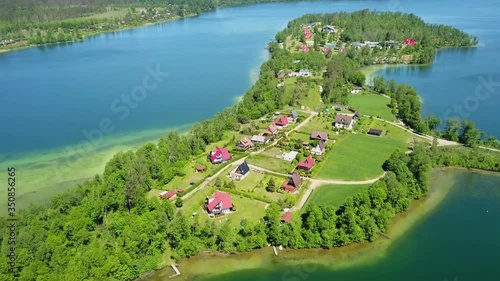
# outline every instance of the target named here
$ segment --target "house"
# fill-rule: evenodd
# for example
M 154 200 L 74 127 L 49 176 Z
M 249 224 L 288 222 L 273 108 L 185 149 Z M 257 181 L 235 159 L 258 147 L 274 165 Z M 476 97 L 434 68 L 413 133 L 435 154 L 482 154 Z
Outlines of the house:
M 265 144 L 267 141 L 266 137 L 264 136 L 254 135 L 253 137 L 252 135 L 251 141 L 255 143 Z
M 378 46 L 380 46 L 380 42 L 377 42 L 365 41 L 364 44 L 365 45 L 369 46 L 370 48 L 374 48 Z
M 230 178 L 234 180 L 241 180 L 243 179 L 249 174 L 250 170 L 250 169 L 245 160 L 242 164 L 241 164 L 230 173 Z
M 312 169 L 312 168 L 314 165 L 314 161 L 311 155 L 309 155 L 306 159 L 305 161 L 298 162 L 297 169 L 308 170 Z
M 305 69 L 300 69 L 298 73 L 298 76 L 307 77 L 313 76 L 312 75 L 312 74 L 309 70 Z
M 175 190 L 171 190 L 169 191 L 164 191 L 160 193 L 160 199 L 164 199 L 171 200 L 176 198 L 177 191 Z
M 195 170 L 198 174 L 198 172 L 202 172 L 205 171 L 206 167 L 203 165 L 199 165 L 195 167 Z
M 298 152 L 296 151 L 290 151 L 292 152 L 284 153 L 283 156 L 283 160 L 288 161 L 290 162 L 294 160 L 298 154 Z
M 317 131 L 313 131 L 310 137 L 310 139 L 317 140 L 323 140 L 325 143 L 328 139 L 328 133 L 324 132 Z
M 357 111 L 356 110 L 353 116 L 354 119 L 359 119 L 361 116 L 359 112 Z
M 362 43 L 358 42 L 354 42 L 351 44 L 354 48 L 359 49 L 361 48 L 365 45 Z
M 278 130 L 278 128 L 273 122 L 272 125 L 271 123 L 263 134 L 264 136 L 267 135 L 272 135 L 277 134 Z
M 205 207 L 208 213 L 214 215 L 228 214 L 232 209 L 233 207 L 229 194 L 221 192 L 217 190 L 216 190 L 212 196 L 207 198 L 205 205 Z
M 231 159 L 231 157 L 227 149 L 225 148 L 221 148 L 217 147 L 217 148 L 209 153 L 208 157 L 211 163 L 214 164 L 218 164 L 223 163 Z
M 295 122 L 298 117 L 298 112 L 294 109 L 293 109 L 290 114 L 289 117 Z
M 317 24 L 318 23 L 311 23 L 307 26 L 310 28 L 314 28 Z
M 301 179 L 299 174 L 296 170 L 291 176 L 289 179 L 285 180 L 281 186 L 281 189 L 288 192 L 293 192 L 297 190 L 301 183 Z
M 322 140 L 320 140 L 317 146 L 311 150 L 311 154 L 318 155 L 322 155 L 325 150 L 325 142 Z
M 383 130 L 370 128 L 368 132 L 369 135 L 380 136 L 382 135 L 384 131 Z
M 336 128 L 340 128 L 350 130 L 352 129 L 354 122 L 353 116 L 341 114 L 338 114 L 335 119 L 335 126 Z
M 289 211 L 287 212 L 285 212 L 280 221 L 283 222 L 290 223 L 292 218 L 293 213 Z
M 410 45 L 413 46 L 415 45 L 415 42 L 413 38 L 409 38 L 405 40 L 401 43 L 406 46 Z
M 351 94 L 357 94 L 361 92 L 362 90 L 362 88 L 360 87 L 353 87 L 351 91 Z
M 322 31 L 324 32 L 331 33 L 335 33 L 336 31 L 335 27 L 334 27 L 330 25 L 325 25 L 324 27 L 323 25 Z
M 278 126 L 279 127 L 283 128 L 288 126 L 288 120 L 287 116 L 284 115 L 282 116 L 278 119 L 274 121 L 274 124 Z
M 242 147 L 240 148 L 248 149 L 254 146 L 254 145 L 251 140 L 247 137 L 243 137 L 237 144 L 237 146 Z

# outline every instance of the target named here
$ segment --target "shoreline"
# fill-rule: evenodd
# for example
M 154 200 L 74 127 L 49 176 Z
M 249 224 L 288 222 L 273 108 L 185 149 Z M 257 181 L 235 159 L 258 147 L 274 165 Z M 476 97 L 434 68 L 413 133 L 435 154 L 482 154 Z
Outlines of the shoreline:
M 431 181 L 431 186 L 426 197 L 412 202 L 405 212 L 397 214 L 391 221 L 386 232 L 392 238 L 388 239 L 379 236 L 374 242 L 355 243 L 343 247 L 326 249 L 319 248 L 313 249 L 283 249 L 276 258 L 270 246 L 241 253 L 202 252 L 195 256 L 177 261 L 177 265 L 185 280 L 194 280 L 199 277 L 214 276 L 242 270 L 250 270 L 260 268 L 268 268 L 270 264 L 275 264 L 279 261 L 280 266 L 301 266 L 309 268 L 324 266 L 337 270 L 373 264 L 385 258 L 390 247 L 397 243 L 399 239 L 414 228 L 437 209 L 446 198 L 455 185 L 453 178 L 455 173 L 470 172 L 472 169 L 449 167 L 434 169 Z M 173 272 L 169 265 L 165 265 L 165 267 L 149 273 L 136 280 L 149 281 L 159 281 Z M 473 169 L 474 172 L 499 175 L 499 173 Z
M 33 45 L 26 45 L 15 47 L 11 49 L 5 48 L 0 48 L 0 54 L 5 54 L 13 52 L 32 48 L 48 46 L 55 46 L 61 44 L 73 43 L 82 42 L 88 39 L 102 34 L 118 32 L 136 29 L 166 23 L 172 21 L 184 19 L 199 16 L 205 12 L 198 14 L 190 14 L 183 17 L 178 16 L 176 17 L 163 20 L 156 22 L 148 22 L 140 25 L 121 28 L 93 33 L 90 33 L 81 37 L 83 39 L 62 42 L 41 44 Z

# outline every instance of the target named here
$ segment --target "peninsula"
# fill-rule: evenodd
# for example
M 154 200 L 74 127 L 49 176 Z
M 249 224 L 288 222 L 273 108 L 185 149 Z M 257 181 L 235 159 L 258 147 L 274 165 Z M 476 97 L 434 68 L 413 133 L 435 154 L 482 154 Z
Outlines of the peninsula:
M 478 43 L 476 39 L 452 27 L 426 24 L 415 15 L 364 10 L 358 12 L 307 15 L 291 21 L 269 46 L 271 59 L 262 65 L 260 78 L 239 103 L 194 126 L 189 133 L 181 135 L 174 132 L 154 143 L 145 144 L 138 150 L 118 153 L 109 161 L 102 175 L 53 198 L 49 207 L 33 205 L 17 214 L 18 239 L 17 244 L 18 261 L 14 276 L 6 266 L 0 268 L 1 280 L 33 280 L 37 278 L 48 280 L 133 280 L 147 272 L 174 264 L 176 260 L 196 255 L 203 251 L 240 252 L 271 246 L 297 249 L 342 247 L 357 242 L 386 239 L 385 230 L 393 217 L 407 209 L 411 202 L 427 196 L 431 171 L 434 167 L 455 166 L 500 171 L 498 141 L 493 137 L 486 139 L 471 121 L 446 120 L 444 132 L 439 129 L 440 120 L 433 117 L 422 119 L 420 102 L 415 89 L 408 85 L 376 78 L 373 87 L 366 85 L 362 67 L 374 64 L 431 63 L 436 49 L 447 47 L 471 47 Z M 7 253 L 8 219 L 0 218 L 1 250 Z M 3 255 L 0 262 L 8 265 L 8 257 Z

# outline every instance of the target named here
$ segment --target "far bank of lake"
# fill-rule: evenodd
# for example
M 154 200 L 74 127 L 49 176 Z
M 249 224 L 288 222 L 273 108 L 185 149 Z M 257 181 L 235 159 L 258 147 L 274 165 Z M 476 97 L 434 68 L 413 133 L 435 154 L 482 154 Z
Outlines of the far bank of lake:
M 397 216 L 393 221 L 388 231 L 391 239 L 380 237 L 377 241 L 326 250 L 322 249 L 296 250 L 284 249 L 276 257 L 270 247 L 235 255 L 215 253 L 206 253 L 179 262 L 178 267 L 182 274 L 176 279 L 201 281 L 224 280 L 330 280 L 334 279 L 350 281 L 359 280 L 410 281 L 435 280 L 496 280 L 500 275 L 500 269 L 495 263 L 495 258 L 500 252 L 500 245 L 495 240 L 500 234 L 500 226 L 497 222 L 500 217 L 500 174 L 462 169 L 435 170 L 429 195 L 424 199 L 414 202 L 408 211 Z M 172 270 L 168 267 L 153 274 L 147 281 L 160 281 L 172 274 Z

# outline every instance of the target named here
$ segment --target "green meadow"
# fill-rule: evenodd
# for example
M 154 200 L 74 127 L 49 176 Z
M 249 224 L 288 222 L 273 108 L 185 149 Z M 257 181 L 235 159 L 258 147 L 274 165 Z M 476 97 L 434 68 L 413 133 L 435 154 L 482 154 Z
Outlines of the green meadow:
M 348 197 L 352 197 L 358 194 L 367 190 L 370 185 L 323 185 L 314 190 L 311 196 L 308 200 L 306 205 L 313 204 L 325 206 L 331 206 L 337 208 L 341 206 L 345 201 Z

